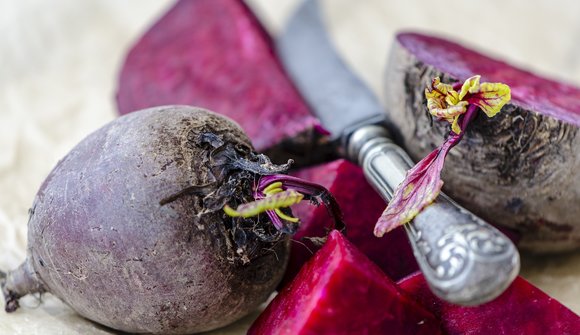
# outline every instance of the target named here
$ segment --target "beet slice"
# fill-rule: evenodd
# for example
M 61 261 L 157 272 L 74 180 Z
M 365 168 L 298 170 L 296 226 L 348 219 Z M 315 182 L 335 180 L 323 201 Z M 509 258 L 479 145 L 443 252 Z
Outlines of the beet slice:
M 446 83 L 464 80 L 479 73 L 482 82 L 503 82 L 511 86 L 512 101 L 502 108 L 502 112 L 490 119 L 481 113 L 470 125 L 463 140 L 447 158 L 443 175 L 446 192 L 471 211 L 492 222 L 522 231 L 521 248 L 540 252 L 548 252 L 568 250 L 580 247 L 580 183 L 577 172 L 580 168 L 580 88 L 544 78 L 444 39 L 415 33 L 400 33 L 394 43 L 386 73 L 386 103 L 393 130 L 413 159 L 419 160 L 440 144 L 449 130 L 446 122 L 433 122 L 426 112 L 425 89 L 437 75 Z
M 337 231 L 332 231 L 326 243 L 303 268 L 293 282 L 278 294 L 251 327 L 248 334 L 395 334 L 440 334 L 438 322 L 432 315 L 400 291 L 394 283 L 374 264 L 359 251 Z
M 348 161 L 340 159 L 326 164 L 304 169 L 294 173 L 293 175 L 322 185 L 332 193 L 341 207 L 347 227 L 346 236 L 356 247 L 383 270 L 392 280 L 397 280 L 418 270 L 418 266 L 413 255 L 408 239 L 402 227 L 380 238 L 373 236 L 373 229 L 377 220 L 386 206 L 385 202 L 367 182 L 361 168 Z M 321 206 L 314 209 L 310 206 L 303 204 L 293 207 L 293 214 L 301 219 L 301 224 L 298 231 L 293 237 L 290 260 L 284 279 L 281 283 L 281 287 L 290 282 L 299 271 L 301 267 L 319 247 L 303 237 L 322 237 L 327 235 L 326 227 L 331 227 L 332 221 L 325 208 Z
M 232 118 L 239 123 L 248 134 L 257 150 L 262 150 L 278 143 L 287 138 L 292 138 L 300 135 L 307 136 L 318 122 L 312 115 L 286 75 L 274 54 L 270 38 L 254 15 L 241 0 L 183 0 L 178 2 L 162 18 L 147 31 L 130 51 L 121 71 L 117 96 L 118 107 L 121 114 L 153 106 L 175 104 L 193 105 L 209 109 Z
M 447 303 L 434 296 L 429 289 L 422 273 L 416 273 L 399 282 L 398 285 L 407 293 L 415 298 L 441 320 L 444 332 L 449 335 L 479 335 L 495 334 L 500 335 L 517 334 L 536 335 L 565 335 L 580 334 L 580 317 L 570 310 L 519 276 L 505 292 L 493 301 L 477 307 L 465 307 Z

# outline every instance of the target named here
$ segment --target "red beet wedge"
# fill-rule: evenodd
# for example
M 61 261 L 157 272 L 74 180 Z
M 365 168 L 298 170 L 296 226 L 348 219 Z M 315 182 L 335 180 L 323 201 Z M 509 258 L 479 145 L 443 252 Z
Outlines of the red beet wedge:
M 486 335 L 490 334 L 503 335 L 525 334 L 530 335 L 572 335 L 580 334 L 580 317 L 557 301 L 553 299 L 531 284 L 520 277 L 516 278 L 511 287 L 494 301 L 477 307 L 465 307 L 449 304 L 434 296 L 429 289 L 422 274 L 417 273 L 402 280 L 398 284 L 405 292 L 414 297 L 441 320 L 444 332 L 449 335 Z
M 359 251 L 337 231 L 332 231 L 322 249 L 305 265 L 292 283 L 280 292 L 250 328 L 248 334 L 290 334 L 294 335 L 313 334 L 427 334 L 431 335 L 440 333 L 438 323 L 432 314 L 428 312 L 400 291 L 392 281 L 374 264 Z
M 352 243 L 363 253 L 380 267 L 390 278 L 397 280 L 418 270 L 418 266 L 414 258 L 410 245 L 402 227 L 380 238 L 373 236 L 373 229 L 386 204 L 367 182 L 361 168 L 343 159 L 301 170 L 292 175 L 322 185 L 332 193 L 341 207 L 347 227 L 346 237 Z M 322 237 L 326 235 L 326 227 L 331 227 L 332 219 L 324 208 L 318 206 L 314 209 L 310 206 L 300 204 L 293 207 L 293 213 L 302 220 L 298 231 L 293 237 L 290 261 L 282 285 L 290 282 L 299 271 L 301 266 L 320 248 L 303 237 Z
M 130 51 L 121 72 L 117 97 L 119 112 L 123 114 L 147 107 L 171 104 L 183 104 L 203 107 L 228 116 L 238 122 L 249 135 L 256 149 L 261 150 L 278 143 L 283 139 L 309 133 L 318 122 L 309 112 L 305 104 L 282 69 L 273 52 L 269 36 L 252 13 L 241 0 L 181 0 L 160 19 L 137 43 Z
M 511 99 L 493 119 L 481 113 L 471 122 L 462 141 L 453 150 L 453 154 L 447 157 L 442 176 L 445 183 L 444 190 L 468 209 L 492 222 L 516 229 L 522 233 L 520 247 L 537 252 L 553 252 L 580 248 L 580 179 L 577 172 L 580 168 L 580 88 L 539 76 L 445 39 L 417 33 L 401 33 L 396 37 L 386 71 L 385 99 L 390 119 L 408 153 L 417 161 L 424 157 L 442 142 L 449 130 L 448 122 L 434 122 L 426 111 L 425 91 L 436 77 L 449 84 L 463 81 L 474 75 L 481 75 L 481 82 L 500 82 L 511 86 Z

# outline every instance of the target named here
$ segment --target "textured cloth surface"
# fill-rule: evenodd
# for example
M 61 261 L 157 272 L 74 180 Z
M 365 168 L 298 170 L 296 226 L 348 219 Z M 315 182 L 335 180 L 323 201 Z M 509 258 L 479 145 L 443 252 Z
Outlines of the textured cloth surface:
M 0 195 L 0 270 L 14 269 L 25 257 L 27 211 L 41 182 L 56 163 L 81 139 L 115 117 L 114 93 L 118 71 L 127 50 L 135 40 L 172 3 L 152 0 L 115 1 L 111 0 L 54 0 L 49 2 L 38 0 L 0 0 Z M 444 34 L 543 74 L 580 85 L 580 22 L 575 15 L 580 12 L 580 1 L 552 1 L 529 6 L 525 1 L 503 0 L 480 2 L 448 1 L 442 6 L 422 1 L 365 0 L 356 2 L 345 0 L 323 0 L 323 7 L 333 40 L 345 58 L 381 97 L 382 73 L 395 31 L 413 28 Z M 0 312 L 0 334 L 109 334 L 114 332 L 84 320 L 57 299 L 45 294 L 41 303 L 34 297 L 23 299 L 23 309 L 10 315 Z M 580 252 L 561 256 L 542 256 L 524 255 L 522 275 L 576 312 L 580 314 Z M 278 32 L 299 0 L 249 0 L 250 4 L 273 33 Z M 214 334 L 243 334 L 255 315 L 248 318 Z

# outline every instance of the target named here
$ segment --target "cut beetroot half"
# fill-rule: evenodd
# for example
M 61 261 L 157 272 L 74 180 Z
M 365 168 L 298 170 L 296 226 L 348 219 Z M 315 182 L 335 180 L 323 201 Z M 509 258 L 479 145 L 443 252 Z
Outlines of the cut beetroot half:
M 300 178 L 320 184 L 329 190 L 334 196 L 343 211 L 344 221 L 347 225 L 346 236 L 356 247 L 383 270 L 392 280 L 397 280 L 418 270 L 418 266 L 413 255 L 412 250 L 403 228 L 399 228 L 380 238 L 373 236 L 373 230 L 375 225 L 386 205 L 385 201 L 381 198 L 367 182 L 361 168 L 343 159 L 301 170 L 292 174 Z M 321 205 L 314 209 L 310 206 L 301 204 L 293 207 L 293 214 L 302 220 L 298 231 L 293 237 L 290 260 L 282 286 L 290 282 L 299 271 L 301 266 L 308 260 L 319 247 L 306 238 L 311 237 L 324 237 L 327 233 L 326 227 L 331 227 L 332 219 Z
M 434 78 L 440 78 L 441 82 L 449 84 L 459 83 L 475 75 L 481 75 L 481 82 L 503 83 L 511 86 L 511 99 L 494 118 L 489 118 L 480 111 L 467 128 L 463 139 L 447 157 L 442 175 L 444 191 L 460 204 L 484 219 L 517 230 L 521 233 L 520 248 L 540 252 L 556 252 L 580 248 L 580 180 L 576 174 L 580 166 L 580 88 L 540 76 L 443 38 L 417 33 L 399 33 L 395 39 L 385 73 L 385 103 L 390 107 L 387 111 L 393 132 L 411 157 L 417 161 L 428 155 L 435 147 L 439 146 L 449 131 L 448 123 L 435 121 L 426 110 L 425 89 L 431 85 Z
M 439 334 L 439 325 L 434 316 L 400 291 L 394 283 L 373 263 L 360 252 L 337 231 L 332 231 L 325 244 L 303 268 L 293 282 L 278 294 L 251 327 L 248 334 L 291 334 L 295 335 L 312 334 Z
M 273 51 L 270 38 L 254 15 L 241 0 L 183 0 L 177 2 L 137 43 L 130 51 L 121 71 L 117 96 L 118 107 L 121 114 L 152 106 L 182 104 L 198 106 L 229 116 L 240 124 L 249 135 L 258 151 L 270 147 L 287 138 L 293 138 L 300 134 L 308 134 L 318 124 L 284 72 Z
M 567 335 L 580 334 L 580 317 L 570 310 L 519 276 L 505 292 L 493 301 L 477 307 L 465 307 L 446 303 L 432 294 L 422 274 L 416 273 L 402 280 L 397 284 L 406 292 L 412 296 L 441 320 L 443 331 L 449 335 L 486 335 L 490 334 L 505 335 L 519 334 L 534 335 Z

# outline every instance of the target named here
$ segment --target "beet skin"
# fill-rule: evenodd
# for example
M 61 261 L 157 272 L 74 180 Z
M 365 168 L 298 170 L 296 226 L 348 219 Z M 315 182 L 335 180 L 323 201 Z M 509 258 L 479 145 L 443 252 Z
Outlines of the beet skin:
M 449 335 L 510 335 L 515 334 L 538 335 L 573 335 L 580 334 L 580 317 L 570 310 L 519 276 L 507 290 L 494 301 L 475 307 L 465 307 L 447 303 L 434 296 L 431 292 L 422 274 L 416 273 L 398 283 L 405 292 L 412 296 L 441 320 L 443 331 Z
M 327 242 L 303 268 L 291 284 L 281 291 L 250 328 L 248 335 L 267 335 L 288 334 L 298 335 L 353 334 L 424 334 L 435 335 L 440 334 L 439 324 L 432 314 L 428 312 L 400 290 L 381 270 L 335 230 L 329 234 Z
M 86 318 L 119 330 L 138 333 L 181 334 L 205 331 L 226 325 L 244 316 L 266 300 L 284 274 L 288 243 L 282 235 L 265 243 L 254 234 L 252 228 L 260 228 L 263 235 L 274 228 L 261 216 L 261 224 L 251 221 L 238 221 L 225 216 L 222 210 L 223 202 L 246 194 L 244 187 L 253 185 L 253 181 L 237 178 L 244 173 L 228 166 L 228 157 L 237 154 L 248 159 L 253 157 L 251 144 L 241 128 L 230 120 L 205 110 L 189 107 L 171 106 L 144 110 L 121 117 L 87 137 L 59 162 L 38 191 L 31 210 L 27 261 L 17 270 L 8 274 L 3 287 L 8 310 L 16 309 L 19 296 L 33 292 L 49 292 L 57 296 Z M 223 200 L 212 196 L 214 190 L 227 191 L 230 184 L 242 187 Z
M 491 222 L 518 230 L 521 234 L 520 247 L 534 252 L 554 252 L 574 249 L 580 247 L 580 145 L 580 88 L 541 77 L 441 38 L 414 33 L 401 33 L 396 37 L 386 72 L 386 103 L 393 129 L 412 158 L 418 160 L 424 157 L 443 141 L 450 129 L 446 122 L 433 122 L 427 111 L 424 91 L 437 76 L 445 83 L 461 82 L 474 75 L 481 75 L 481 82 L 501 82 L 510 86 L 512 99 L 495 117 L 489 118 L 481 113 L 470 124 L 463 139 L 447 158 L 442 176 L 445 183 L 444 191 L 468 209 Z
M 254 15 L 241 0 L 181 0 L 144 34 L 128 54 L 120 74 L 117 97 L 119 112 L 123 114 L 144 108 L 168 104 L 183 104 L 203 107 L 227 116 L 238 122 L 248 134 L 258 151 L 262 151 L 287 139 L 301 136 L 304 141 L 309 142 L 308 136 L 317 136 L 312 132 L 318 121 L 310 113 L 306 105 L 283 70 L 274 53 L 270 38 Z

